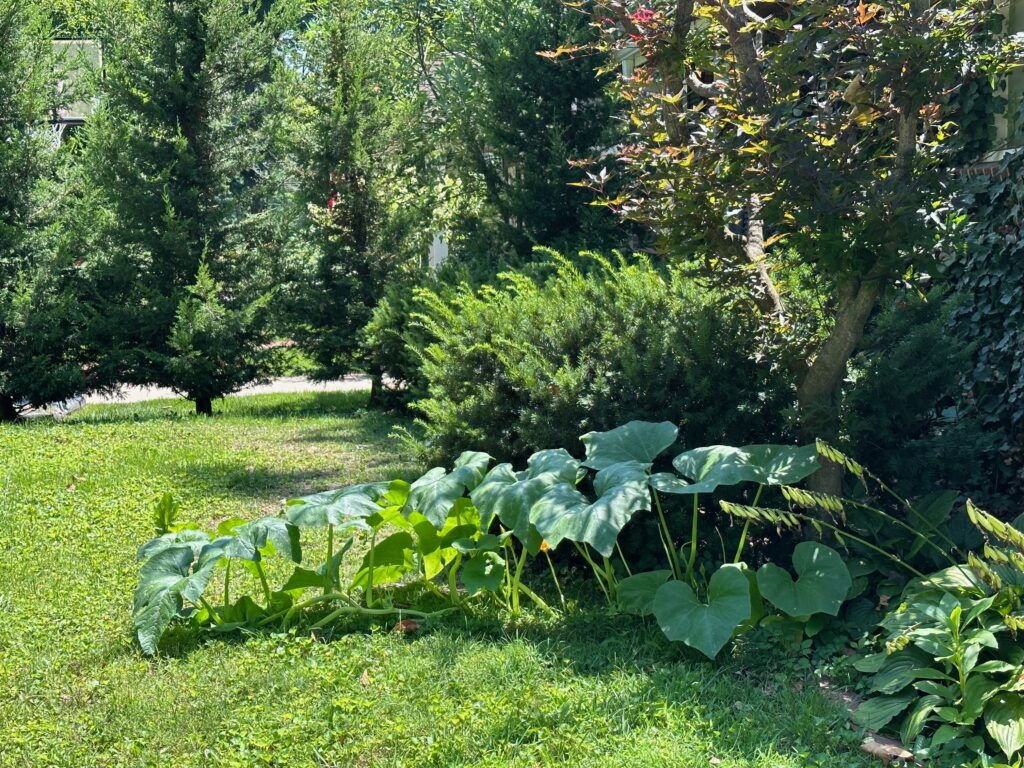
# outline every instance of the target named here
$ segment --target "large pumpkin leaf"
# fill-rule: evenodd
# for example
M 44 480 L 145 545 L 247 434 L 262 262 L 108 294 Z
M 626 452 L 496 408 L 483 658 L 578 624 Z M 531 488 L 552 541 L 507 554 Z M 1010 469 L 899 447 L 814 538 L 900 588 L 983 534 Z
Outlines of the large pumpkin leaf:
M 505 559 L 496 551 L 485 551 L 471 558 L 462 569 L 461 578 L 467 592 L 471 595 L 481 591 L 495 592 L 500 588 L 504 580 L 507 566 Z
M 530 520 L 544 539 L 554 548 L 564 539 L 589 544 L 604 556 L 610 557 L 620 531 L 638 510 L 650 510 L 650 496 L 648 488 L 648 476 L 645 465 L 635 462 L 624 462 L 606 467 L 598 472 L 594 480 L 594 488 L 597 498 L 593 503 L 571 484 L 562 482 L 554 485 L 531 506 Z
M 685 480 L 668 473 L 660 473 L 652 476 L 652 485 L 657 490 L 667 493 L 685 494 L 712 493 L 721 485 L 732 485 L 747 482 L 769 485 L 787 485 L 795 483 L 814 473 L 819 466 L 815 444 L 800 447 L 766 444 L 745 446 L 740 448 L 719 445 L 697 448 L 679 455 L 673 461 L 674 468 Z
M 183 529 L 178 531 L 170 532 L 153 539 L 140 547 L 137 554 L 137 560 L 148 560 L 163 551 L 181 544 L 189 544 L 192 548 L 195 556 L 198 557 L 200 551 L 211 541 L 211 537 L 208 533 L 194 529 Z
M 788 572 L 773 563 L 764 564 L 757 573 L 757 581 L 761 594 L 771 603 L 790 616 L 805 616 L 817 613 L 837 614 L 852 583 L 849 572 L 840 554 L 831 548 L 819 543 L 805 541 L 797 545 L 793 554 L 793 564 L 798 577 L 795 582 Z
M 291 523 L 300 527 L 324 527 L 328 525 L 338 526 L 343 525 L 364 528 L 369 528 L 363 521 L 381 510 L 378 501 L 389 491 L 389 484 L 385 482 L 355 485 L 340 489 L 327 491 L 287 501 L 286 516 Z
M 400 531 L 377 543 L 373 549 L 365 555 L 360 568 L 353 579 L 351 586 L 365 589 L 368 585 L 371 571 L 374 585 L 396 582 L 415 569 L 413 554 L 414 541 L 411 534 L 406 531 Z
M 1011 759 L 1024 748 L 1024 694 L 1009 692 L 1001 692 L 992 698 L 985 709 L 985 718 L 986 730 L 996 742 L 1007 758 Z
M 641 616 L 648 616 L 653 614 L 654 598 L 658 590 L 672 575 L 672 570 L 657 570 L 637 574 L 618 581 L 616 594 L 619 608 L 626 613 Z
M 191 543 L 183 542 L 164 549 L 153 556 L 142 566 L 133 604 L 133 618 L 137 637 L 143 652 L 148 655 L 155 654 L 161 637 L 172 620 L 183 611 L 185 602 L 197 604 L 209 582 L 215 567 L 222 560 L 229 541 L 224 539 L 208 543 L 197 557 Z
M 453 471 L 449 473 L 442 467 L 434 468 L 411 484 L 405 504 L 406 513 L 416 510 L 439 529 L 443 526 L 456 500 L 463 496 L 465 492 L 474 490 L 483 479 L 486 469 L 492 458 L 487 453 L 466 451 L 456 460 Z
M 633 462 L 648 466 L 652 464 L 657 456 L 674 444 L 678 436 L 678 428 L 670 422 L 657 423 L 642 421 L 633 421 L 607 432 L 590 432 L 580 438 L 586 449 L 586 458 L 583 464 L 587 467 L 598 470 L 604 469 L 618 463 Z
M 560 483 L 575 486 L 580 472 L 580 462 L 574 459 L 563 449 L 540 451 L 529 458 L 526 471 L 514 472 L 511 464 L 501 464 L 492 469 L 480 484 L 471 492 L 470 497 L 481 513 L 482 524 L 486 524 L 496 516 L 534 556 L 539 553 L 542 541 L 540 535 L 530 521 L 530 515 L 533 505 L 554 486 Z
M 296 563 L 301 563 L 302 559 L 299 532 L 297 527 L 283 518 L 275 516 L 269 516 L 249 522 L 238 528 L 226 549 L 225 556 L 255 562 L 261 561 L 264 555 L 275 551 L 283 554 Z
M 712 660 L 734 633 L 751 615 L 750 585 L 746 577 L 739 568 L 721 567 L 713 574 L 709 582 L 707 604 L 701 602 L 690 586 L 682 581 L 670 581 L 660 587 L 654 598 L 653 612 L 664 634 L 671 640 L 683 643 L 698 650 Z

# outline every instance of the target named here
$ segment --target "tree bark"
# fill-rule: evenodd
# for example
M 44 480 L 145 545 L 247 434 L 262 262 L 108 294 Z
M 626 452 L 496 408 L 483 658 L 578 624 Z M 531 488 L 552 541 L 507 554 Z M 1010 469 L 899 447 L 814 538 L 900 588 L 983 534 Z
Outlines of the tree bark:
M 19 413 L 15 406 L 14 398 L 4 394 L 0 394 L 0 422 L 15 422 L 20 418 Z
M 197 416 L 213 416 L 212 403 L 212 398 L 205 396 L 200 396 L 195 398 L 195 411 Z
M 811 363 L 798 388 L 798 401 L 801 439 L 808 443 L 817 439 L 834 440 L 839 432 L 839 391 L 847 370 L 847 364 L 864 335 L 867 322 L 882 292 L 882 282 L 878 279 L 850 279 L 840 286 L 836 319 L 831 332 Z M 809 480 L 812 489 L 823 493 L 840 494 L 843 471 L 839 465 L 829 463 Z
M 760 284 L 752 293 L 755 302 L 762 313 L 769 315 L 774 314 L 780 317 L 785 317 L 785 309 L 780 295 L 769 272 L 765 257 L 764 234 L 764 225 L 761 216 L 762 204 L 759 195 L 751 194 L 746 207 L 746 236 L 744 246 L 745 255 L 756 269 Z

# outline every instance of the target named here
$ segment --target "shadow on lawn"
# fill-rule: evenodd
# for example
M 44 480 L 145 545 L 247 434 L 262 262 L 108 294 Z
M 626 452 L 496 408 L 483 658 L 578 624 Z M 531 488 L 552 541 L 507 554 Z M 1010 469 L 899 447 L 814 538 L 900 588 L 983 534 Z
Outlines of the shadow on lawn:
M 349 415 L 367 406 L 369 390 L 357 391 L 317 392 L 231 396 L 214 402 L 214 420 L 239 418 L 286 419 Z M 160 420 L 204 420 L 194 414 L 193 406 L 189 401 L 164 399 L 129 403 L 119 403 L 88 406 L 68 417 L 66 423 L 106 424 Z

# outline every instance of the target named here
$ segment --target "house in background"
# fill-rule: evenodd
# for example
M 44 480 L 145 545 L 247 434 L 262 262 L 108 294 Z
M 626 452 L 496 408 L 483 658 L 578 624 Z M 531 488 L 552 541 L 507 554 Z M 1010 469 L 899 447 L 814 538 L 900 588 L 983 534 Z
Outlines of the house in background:
M 75 100 L 53 114 L 52 119 L 58 142 L 62 141 L 86 122 L 94 113 L 96 106 L 96 98 L 86 98 L 83 94 L 88 92 L 87 81 L 90 75 L 102 69 L 102 50 L 99 42 L 85 39 L 56 39 L 53 44 L 65 70 L 64 77 L 58 84 L 59 91 L 63 94 L 68 94 Z

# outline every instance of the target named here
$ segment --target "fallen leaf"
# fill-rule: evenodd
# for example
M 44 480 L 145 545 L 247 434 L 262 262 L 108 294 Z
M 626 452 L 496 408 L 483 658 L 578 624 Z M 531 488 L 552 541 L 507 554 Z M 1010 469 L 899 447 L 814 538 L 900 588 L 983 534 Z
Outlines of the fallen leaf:
M 405 619 L 397 622 L 392 629 L 392 632 L 408 634 L 418 631 L 420 628 L 419 622 L 411 619 Z
M 369 687 L 370 683 L 370 678 L 368 673 L 368 669 L 364 669 L 359 679 L 359 681 L 364 688 Z

